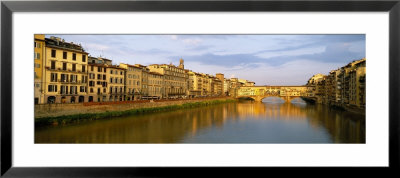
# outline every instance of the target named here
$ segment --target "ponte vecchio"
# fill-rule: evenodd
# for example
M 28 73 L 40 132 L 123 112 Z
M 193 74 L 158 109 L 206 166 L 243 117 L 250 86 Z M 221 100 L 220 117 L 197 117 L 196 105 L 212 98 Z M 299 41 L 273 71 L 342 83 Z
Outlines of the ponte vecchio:
M 257 101 L 261 102 L 264 98 L 271 97 L 278 97 L 282 99 L 286 102 L 290 102 L 292 99 L 302 97 L 314 97 L 315 86 L 242 86 L 242 87 L 237 88 L 235 97 L 238 98 L 251 98 Z

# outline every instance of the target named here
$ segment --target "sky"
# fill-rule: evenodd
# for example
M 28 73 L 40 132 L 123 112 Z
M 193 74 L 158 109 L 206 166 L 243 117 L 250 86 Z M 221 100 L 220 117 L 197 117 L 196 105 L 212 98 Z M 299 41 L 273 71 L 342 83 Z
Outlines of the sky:
M 258 85 L 304 85 L 310 77 L 317 73 L 326 74 L 351 62 L 365 57 L 365 34 L 331 35 L 257 35 L 174 35 L 58 35 L 46 35 L 46 39 L 51 36 L 61 37 L 67 42 L 80 43 L 89 55 L 95 57 L 101 56 L 113 60 L 113 64 L 123 63 L 148 65 L 153 64 L 171 64 L 178 65 L 181 57 L 184 61 L 185 68 L 195 72 L 211 74 L 222 73 L 228 78 L 238 78 L 253 81 Z

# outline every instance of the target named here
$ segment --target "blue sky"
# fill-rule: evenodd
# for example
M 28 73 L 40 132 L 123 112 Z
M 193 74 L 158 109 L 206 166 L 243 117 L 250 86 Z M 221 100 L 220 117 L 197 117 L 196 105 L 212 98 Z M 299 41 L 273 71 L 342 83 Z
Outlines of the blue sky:
M 319 73 L 328 74 L 330 70 L 336 69 L 352 61 L 365 57 L 365 35 L 46 35 L 46 37 L 55 36 L 63 38 L 68 42 L 80 43 L 91 56 L 102 56 L 113 60 L 113 64 L 125 63 L 145 65 L 167 63 L 179 64 L 179 59 L 183 58 L 185 62 L 185 68 L 193 71 L 211 74 L 224 73 L 226 78 L 236 77 L 254 81 L 258 85 L 304 85 L 312 75 Z

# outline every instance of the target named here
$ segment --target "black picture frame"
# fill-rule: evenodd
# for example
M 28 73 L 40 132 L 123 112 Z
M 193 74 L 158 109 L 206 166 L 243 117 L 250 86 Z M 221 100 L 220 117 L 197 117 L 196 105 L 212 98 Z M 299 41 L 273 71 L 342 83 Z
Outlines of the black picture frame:
M 187 177 L 203 175 L 214 175 L 227 172 L 235 174 L 241 172 L 244 168 L 191 168 L 168 168 L 164 167 L 142 168 L 121 167 L 59 168 L 29 168 L 13 167 L 12 162 L 12 70 L 12 27 L 13 12 L 121 12 L 134 11 L 141 12 L 146 11 L 175 12 L 215 12 L 219 11 L 230 12 L 262 12 L 266 11 L 279 12 L 283 11 L 292 12 L 389 12 L 389 111 L 389 167 L 372 168 L 354 168 L 359 172 L 367 172 L 372 170 L 389 171 L 399 169 L 399 114 L 400 108 L 399 104 L 400 98 L 399 85 L 400 77 L 400 50 L 399 46 L 400 40 L 400 4 L 399 0 L 380 1 L 376 0 L 352 1 L 308 1 L 301 1 L 1 1 L 1 8 L 1 175 L 7 177 L 106 177 L 159 176 L 178 176 L 182 173 L 188 173 Z M 268 168 L 246 168 L 248 174 L 264 174 L 268 171 L 286 173 L 290 171 L 275 167 L 274 169 Z M 301 173 L 312 174 L 310 169 L 287 168 Z M 328 168 L 317 168 L 327 170 L 332 175 L 341 175 L 340 172 L 333 171 Z M 353 169 L 343 168 L 347 170 Z

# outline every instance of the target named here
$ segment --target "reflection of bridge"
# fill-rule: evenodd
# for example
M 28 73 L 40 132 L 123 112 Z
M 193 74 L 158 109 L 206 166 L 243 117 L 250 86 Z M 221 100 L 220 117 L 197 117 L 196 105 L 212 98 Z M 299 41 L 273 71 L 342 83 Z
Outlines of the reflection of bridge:
M 286 102 L 290 102 L 292 99 L 296 98 L 309 96 L 309 92 L 313 91 L 314 87 L 306 86 L 243 86 L 238 89 L 236 94 L 236 98 L 243 98 L 245 97 L 254 99 L 256 101 L 263 101 L 261 100 L 267 97 L 278 97 L 282 99 Z

